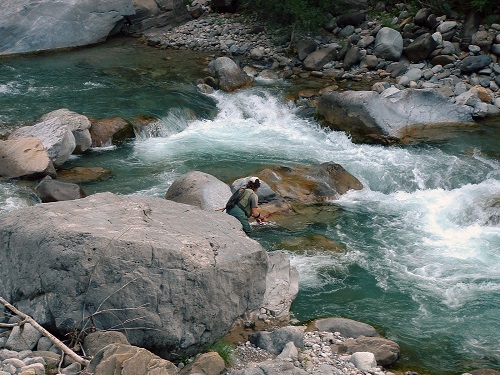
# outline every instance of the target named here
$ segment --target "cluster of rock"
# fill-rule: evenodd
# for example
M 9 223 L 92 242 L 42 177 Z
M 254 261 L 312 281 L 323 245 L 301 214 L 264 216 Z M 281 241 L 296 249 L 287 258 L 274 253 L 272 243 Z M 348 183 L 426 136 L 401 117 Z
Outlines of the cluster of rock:
M 471 116 L 482 117 L 500 114 L 500 67 L 498 60 L 500 53 L 500 24 L 484 25 L 473 27 L 468 20 L 463 22 L 435 16 L 429 9 L 422 9 L 412 16 L 404 4 L 397 4 L 401 15 L 392 21 L 392 27 L 385 27 L 375 19 L 369 20 L 365 10 L 333 17 L 326 27 L 328 35 L 295 37 L 295 39 L 271 37 L 258 21 L 231 14 L 206 13 L 201 17 L 172 29 L 153 29 L 142 34 L 147 43 L 162 48 L 182 48 L 222 53 L 249 65 L 243 69 L 250 75 L 265 78 L 324 78 L 327 86 L 332 87 L 332 82 L 345 79 L 357 81 L 382 81 L 372 89 L 379 92 L 393 84 L 399 89 L 410 88 L 433 89 L 453 103 L 470 106 Z
M 211 351 L 200 353 L 192 357 L 186 363 L 177 359 L 174 363 L 158 356 L 145 349 L 131 345 L 124 334 L 111 331 L 97 331 L 82 338 L 81 343 L 85 357 L 89 359 L 87 365 L 83 366 L 67 356 L 61 356 L 61 350 L 28 323 L 0 332 L 0 375 L 31 375 L 60 374 L 71 375 L 80 373 L 97 375 L 120 374 L 147 374 L 183 375 L 194 374 L 217 375 L 247 375 L 263 372 L 270 375 L 296 374 L 294 375 L 341 373 L 345 375 L 360 375 L 369 372 L 375 375 L 392 375 L 383 368 L 395 362 L 399 358 L 400 349 L 397 343 L 380 337 L 374 328 L 366 324 L 343 318 L 328 318 L 313 322 L 310 329 L 304 326 L 287 326 L 269 331 L 254 331 L 249 328 L 248 340 L 237 345 L 225 363 L 218 353 Z
M 71 111 L 67 109 L 59 109 L 44 115 L 32 125 L 19 128 L 15 130 L 4 140 L 0 140 L 0 177 L 11 179 L 17 178 L 34 179 L 43 179 L 35 190 L 42 202 L 48 202 L 80 198 L 86 195 L 80 187 L 71 182 L 77 173 L 79 181 L 100 180 L 110 177 L 111 173 L 103 168 L 96 168 L 90 169 L 80 168 L 72 171 L 60 169 L 72 155 L 85 153 L 96 147 L 104 147 L 120 144 L 127 139 L 132 138 L 145 126 L 158 120 L 145 116 L 137 116 L 129 120 L 117 117 L 102 119 L 94 119 Z M 67 182 L 55 181 L 58 177 L 65 178 Z

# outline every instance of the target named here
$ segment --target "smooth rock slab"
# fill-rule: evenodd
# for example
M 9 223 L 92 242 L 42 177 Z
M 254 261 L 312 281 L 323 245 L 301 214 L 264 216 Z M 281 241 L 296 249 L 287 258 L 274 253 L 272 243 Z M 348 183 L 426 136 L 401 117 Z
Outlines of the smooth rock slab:
M 135 12 L 132 0 L 16 0 L 1 0 L 0 5 L 0 24 L 2 28 L 0 42 L 0 55 L 21 53 L 87 45 L 104 41 L 116 26 L 123 20 L 124 16 L 131 15 Z

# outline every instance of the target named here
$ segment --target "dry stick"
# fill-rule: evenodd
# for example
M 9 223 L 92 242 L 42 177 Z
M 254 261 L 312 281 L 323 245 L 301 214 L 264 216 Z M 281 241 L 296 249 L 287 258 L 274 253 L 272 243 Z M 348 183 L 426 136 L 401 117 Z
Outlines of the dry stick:
M 46 330 L 31 317 L 24 313 L 20 311 L 0 296 L 0 302 L 6 307 L 29 323 L 46 337 L 57 347 L 63 351 L 67 355 L 76 362 L 84 366 L 89 366 L 89 361 L 79 356 L 73 351 L 53 335 Z

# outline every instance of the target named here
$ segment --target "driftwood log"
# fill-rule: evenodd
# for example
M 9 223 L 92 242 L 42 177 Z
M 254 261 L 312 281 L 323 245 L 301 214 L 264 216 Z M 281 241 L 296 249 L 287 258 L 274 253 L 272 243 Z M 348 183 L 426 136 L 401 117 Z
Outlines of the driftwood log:
M 83 358 L 77 354 L 52 334 L 45 329 L 39 324 L 31 317 L 24 313 L 20 311 L 11 304 L 4 299 L 5 298 L 0 297 L 0 302 L 7 308 L 22 319 L 20 322 L 12 324 L 1 324 L 1 327 L 5 327 L 10 328 L 18 325 L 22 325 L 26 323 L 29 323 L 36 329 L 46 337 L 57 347 L 65 354 L 78 363 L 85 367 L 89 365 L 89 361 Z

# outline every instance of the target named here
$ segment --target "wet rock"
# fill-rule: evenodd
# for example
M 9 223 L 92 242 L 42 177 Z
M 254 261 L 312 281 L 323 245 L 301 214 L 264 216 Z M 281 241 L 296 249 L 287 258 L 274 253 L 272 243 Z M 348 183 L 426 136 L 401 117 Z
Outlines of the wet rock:
M 234 61 L 227 57 L 220 57 L 209 62 L 208 68 L 218 81 L 218 87 L 225 91 L 232 91 L 246 86 L 252 82 L 252 78 L 245 73 Z
M 362 189 L 362 184 L 341 166 L 335 163 L 325 163 L 317 165 L 290 167 L 274 167 L 266 169 L 258 173 L 259 177 L 268 183 L 272 190 L 285 199 L 297 203 L 308 204 L 323 203 L 326 201 L 335 199 L 340 195 L 344 194 L 351 189 L 358 190 Z
M 62 182 L 51 178 L 47 176 L 35 187 L 35 191 L 37 195 L 43 203 L 63 201 L 78 199 L 86 197 L 87 195 L 79 185 L 72 183 Z
M 231 195 L 231 190 L 228 185 L 209 174 L 197 171 L 193 171 L 181 176 L 174 181 L 165 194 L 165 199 L 200 207 L 202 209 L 212 211 L 216 209 L 225 207 L 226 203 Z
M 103 181 L 112 177 L 113 173 L 111 170 L 101 167 L 71 167 L 73 168 L 61 169 L 57 170 L 57 179 L 63 182 L 79 184 L 82 183 Z
M 400 138 L 404 138 L 412 125 L 424 124 L 459 123 L 472 121 L 470 108 L 459 105 L 452 105 L 443 97 L 432 89 L 418 90 L 411 89 L 401 90 L 394 90 L 388 89 L 381 94 L 371 91 L 356 91 L 334 92 L 322 95 L 319 100 L 317 111 L 320 118 L 327 124 L 337 129 L 346 131 L 361 139 L 365 136 L 371 134 Z
M 98 119 L 91 119 L 92 126 L 91 124 L 90 132 L 92 139 L 92 147 L 108 147 L 112 145 L 118 145 L 129 139 L 134 138 L 135 134 L 133 126 L 130 122 L 120 117 L 112 117 L 114 118 Z

